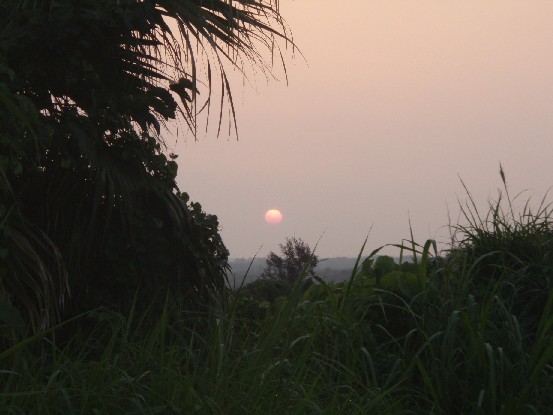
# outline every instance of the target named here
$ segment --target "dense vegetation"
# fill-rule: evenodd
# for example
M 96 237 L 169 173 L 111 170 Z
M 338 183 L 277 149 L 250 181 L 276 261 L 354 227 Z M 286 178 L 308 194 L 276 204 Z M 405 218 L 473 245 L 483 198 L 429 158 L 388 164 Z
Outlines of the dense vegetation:
M 169 288 L 180 297 L 190 293 L 188 302 L 208 300 L 211 292 L 224 288 L 228 252 L 218 234 L 217 217 L 205 214 L 198 203 L 190 203 L 186 194 L 180 192 L 175 181 L 177 165 L 161 134 L 166 121 L 181 119 L 195 136 L 199 111 L 210 109 L 213 85 L 220 81 L 221 106 L 230 93 L 224 63 L 242 68 L 249 63 L 264 70 L 260 49 L 271 48 L 284 25 L 272 2 L 171 0 L 42 0 L 38 1 L 4 0 L 0 5 L 0 309 L 21 321 L 33 333 L 64 319 L 101 305 L 124 309 L 130 305 L 139 288 L 139 301 L 134 305 L 142 309 L 152 296 Z M 219 129 L 223 110 L 220 106 Z
M 176 163 L 167 152 L 160 134 L 163 122 L 175 118 L 179 108 L 191 130 L 195 131 L 196 101 L 200 88 L 194 56 L 196 48 L 218 52 L 220 58 L 257 59 L 255 40 L 270 46 L 272 36 L 278 36 L 266 19 L 282 24 L 273 3 L 244 0 L 226 1 L 41 0 L 32 2 L 11 0 L 0 3 L 0 404 L 2 414 L 368 414 L 541 414 L 551 412 L 553 397 L 553 225 L 549 207 L 542 204 L 533 212 L 528 204 L 517 217 L 507 192 L 482 218 L 472 200 L 463 210 L 466 220 L 455 229 L 457 237 L 447 252 L 439 253 L 433 240 L 419 246 L 412 240 L 398 245 L 400 264 L 374 250 L 365 261 L 358 260 L 347 282 L 330 284 L 313 275 L 314 284 L 305 286 L 317 256 L 301 244 L 283 245 L 283 258 L 273 254 L 264 284 L 277 284 L 275 290 L 227 289 L 224 282 L 228 254 L 218 234 L 217 221 L 179 191 L 175 183 Z M 228 87 L 224 71 L 220 74 L 224 92 Z M 285 257 L 301 261 L 287 264 Z
M 553 400 L 553 289 L 552 226 L 550 210 L 541 207 L 533 214 L 528 208 L 518 217 L 503 214 L 497 203 L 486 217 L 458 227 L 458 242 L 440 257 L 432 240 L 422 246 L 412 243 L 398 245 L 400 253 L 411 260 L 398 265 L 388 257 L 377 257 L 378 249 L 352 270 L 350 281 L 330 285 L 321 280 L 304 290 L 300 278 L 289 295 L 268 299 L 245 291 L 217 293 L 210 309 L 186 311 L 167 300 L 162 312 L 128 310 L 124 314 L 100 308 L 76 319 L 94 321 L 92 331 L 75 330 L 70 340 L 56 345 L 56 329 L 17 341 L 0 353 L 2 391 L 0 405 L 8 413 L 193 413 L 202 414 L 285 413 L 308 414 L 326 413 L 439 414 L 548 414 Z

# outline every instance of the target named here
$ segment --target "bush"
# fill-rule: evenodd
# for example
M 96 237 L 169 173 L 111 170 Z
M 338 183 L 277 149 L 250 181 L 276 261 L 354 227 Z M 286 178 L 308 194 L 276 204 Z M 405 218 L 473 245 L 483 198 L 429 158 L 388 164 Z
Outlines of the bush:
M 242 290 L 241 295 L 248 297 L 251 297 L 259 301 L 266 301 L 273 303 L 278 297 L 285 297 L 289 295 L 292 287 L 290 285 L 286 280 L 271 278 L 264 278 L 262 277 L 244 286 Z
M 553 224 L 549 207 L 541 204 L 535 213 L 530 209 L 528 201 L 518 217 L 514 212 L 511 201 L 507 199 L 508 213 L 503 207 L 502 195 L 500 194 L 498 200 L 490 205 L 489 211 L 485 218 L 480 218 L 476 210 L 464 212 L 469 224 L 456 227 L 462 239 L 450 252 L 449 261 L 459 269 L 466 268 L 470 278 L 471 290 L 479 297 L 484 297 L 491 292 L 497 292 L 514 316 L 519 320 L 525 334 L 533 338 L 553 285 Z

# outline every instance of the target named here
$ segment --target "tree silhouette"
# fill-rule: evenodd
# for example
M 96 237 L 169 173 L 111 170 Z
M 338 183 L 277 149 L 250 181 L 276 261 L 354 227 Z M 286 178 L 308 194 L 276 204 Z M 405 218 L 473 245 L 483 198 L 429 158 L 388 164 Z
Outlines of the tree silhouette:
M 271 251 L 266 260 L 266 267 L 260 277 L 284 280 L 289 284 L 294 284 L 301 275 L 314 276 L 314 269 L 318 263 L 318 259 L 309 246 L 300 238 L 291 237 L 293 238 L 286 238 L 285 244 L 279 244 L 282 256 L 280 256 Z

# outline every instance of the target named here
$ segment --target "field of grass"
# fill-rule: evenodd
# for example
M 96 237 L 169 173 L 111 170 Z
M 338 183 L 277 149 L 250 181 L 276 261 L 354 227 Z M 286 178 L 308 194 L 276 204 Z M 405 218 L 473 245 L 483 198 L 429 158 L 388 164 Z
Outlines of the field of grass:
M 451 250 L 438 255 L 432 240 L 422 245 L 410 243 L 398 249 L 400 254 L 411 257 L 414 263 L 377 275 L 374 262 L 357 263 L 346 283 L 330 284 L 319 281 L 306 290 L 300 280 L 288 296 L 269 301 L 239 292 L 218 293 L 211 308 L 195 307 L 194 312 L 167 302 L 162 312 L 151 311 L 138 315 L 131 310 L 124 314 L 101 309 L 78 317 L 44 333 L 22 339 L 8 326 L 3 327 L 5 349 L 0 352 L 0 406 L 2 414 L 419 414 L 546 414 L 553 408 L 553 226 L 549 209 L 542 205 L 533 213 L 527 205 L 518 216 L 512 211 L 510 201 L 505 212 L 500 199 L 483 218 L 472 204 L 465 209 L 466 224 L 457 227 L 457 240 Z

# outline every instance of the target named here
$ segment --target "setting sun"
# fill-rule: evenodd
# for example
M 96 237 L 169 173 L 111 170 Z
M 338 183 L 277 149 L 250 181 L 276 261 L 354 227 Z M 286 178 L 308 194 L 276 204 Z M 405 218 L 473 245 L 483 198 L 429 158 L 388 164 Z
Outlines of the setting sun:
M 270 209 L 272 210 L 268 210 L 265 214 L 265 221 L 268 223 L 276 224 L 281 222 L 282 218 L 282 215 L 280 211 L 275 209 Z

